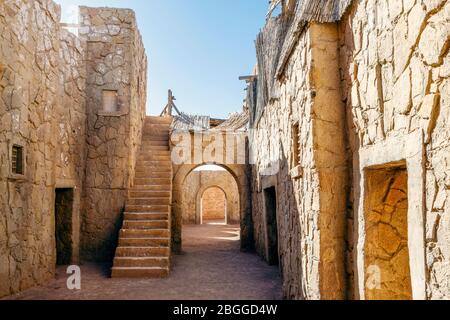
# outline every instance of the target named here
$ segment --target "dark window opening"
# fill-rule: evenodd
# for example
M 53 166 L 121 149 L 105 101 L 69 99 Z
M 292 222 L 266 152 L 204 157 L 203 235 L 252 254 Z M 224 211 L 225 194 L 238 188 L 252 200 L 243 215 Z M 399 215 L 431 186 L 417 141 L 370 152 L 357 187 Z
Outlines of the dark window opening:
M 72 217 L 73 195 L 73 189 L 56 189 L 55 208 L 55 226 L 56 248 L 57 265 L 70 265 L 72 258 Z
M 300 133 L 299 124 L 297 121 L 297 123 L 293 125 L 292 131 L 293 147 L 293 168 L 294 168 L 300 165 Z
M 277 210 L 276 191 L 275 186 L 264 190 L 264 196 L 266 216 L 267 235 L 268 247 L 268 257 L 267 257 L 269 265 L 278 265 L 279 261 L 278 244 L 278 239 L 277 216 Z
M 17 174 L 22 175 L 24 174 L 24 166 L 23 147 L 16 145 L 15 144 L 12 148 L 12 170 L 13 174 Z

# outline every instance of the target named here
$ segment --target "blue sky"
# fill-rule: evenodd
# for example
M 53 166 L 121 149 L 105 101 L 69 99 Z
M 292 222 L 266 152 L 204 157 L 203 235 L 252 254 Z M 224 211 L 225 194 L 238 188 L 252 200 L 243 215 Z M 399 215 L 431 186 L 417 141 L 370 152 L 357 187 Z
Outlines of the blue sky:
M 118 7 L 127 7 L 135 10 L 147 53 L 149 64 L 149 73 L 147 114 L 159 114 L 167 102 L 167 90 L 171 87 L 177 99 L 176 104 L 184 112 L 209 115 L 224 118 L 231 112 L 241 111 L 245 84 L 238 80 L 238 76 L 250 74 L 256 62 L 254 43 L 257 34 L 264 24 L 269 0 L 62 0 L 54 0 L 62 6 L 63 21 L 70 22 L 75 18 L 74 10 L 78 5 Z

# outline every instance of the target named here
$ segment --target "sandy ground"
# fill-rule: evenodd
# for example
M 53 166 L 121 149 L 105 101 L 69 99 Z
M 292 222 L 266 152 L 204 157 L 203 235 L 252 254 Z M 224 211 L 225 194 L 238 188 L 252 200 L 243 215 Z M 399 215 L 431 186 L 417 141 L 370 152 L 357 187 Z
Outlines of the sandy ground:
M 255 254 L 243 253 L 239 251 L 239 226 L 232 226 L 211 223 L 207 225 L 183 227 L 184 254 L 173 257 L 171 273 L 168 279 L 112 279 L 108 277 L 109 271 L 108 265 L 87 264 L 81 265 L 81 290 L 77 291 L 68 290 L 66 284 L 67 276 L 65 267 L 58 267 L 56 279 L 43 286 L 33 288 L 20 294 L 6 298 L 8 299 L 69 300 L 75 299 L 86 300 L 216 300 L 244 299 L 259 300 L 276 300 L 282 298 L 281 289 L 281 281 L 278 268 L 269 266 Z

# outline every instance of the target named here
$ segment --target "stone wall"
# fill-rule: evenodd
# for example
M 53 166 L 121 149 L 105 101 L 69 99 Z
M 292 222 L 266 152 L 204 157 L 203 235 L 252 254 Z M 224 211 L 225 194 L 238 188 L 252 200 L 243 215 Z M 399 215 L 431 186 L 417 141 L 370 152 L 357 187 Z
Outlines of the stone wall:
M 128 189 L 132 183 L 137 151 L 139 147 L 145 110 L 146 57 L 137 29 L 135 16 L 133 10 L 123 9 L 97 8 L 80 7 L 80 37 L 87 41 L 87 151 L 86 174 L 82 223 L 82 250 L 83 258 L 91 260 L 110 260 L 113 256 L 121 223 L 121 214 L 124 207 Z M 117 92 L 117 110 L 107 111 L 103 109 L 104 90 Z
M 219 187 L 225 193 L 227 206 L 227 222 L 231 224 L 240 224 L 240 208 L 238 187 L 235 179 L 228 171 L 192 171 L 186 178 L 183 188 L 183 224 L 201 224 L 201 202 L 202 196 L 207 189 L 213 187 Z
M 226 212 L 225 214 L 226 206 L 226 200 L 224 192 L 219 188 L 215 187 L 211 187 L 204 192 L 201 201 L 201 208 L 202 220 L 205 221 L 212 220 L 216 220 L 225 221 L 226 217 Z
M 35 285 L 43 283 L 53 277 L 56 263 L 54 224 L 55 179 L 57 166 L 56 151 L 58 143 L 57 134 L 58 120 L 55 116 L 58 112 L 60 75 L 59 70 L 60 38 L 60 29 L 59 25 L 60 7 L 48 0 L 28 1 L 24 0 L 0 1 L 0 188 L 0 296 L 11 294 Z M 11 149 L 14 144 L 24 147 L 24 175 L 12 175 L 11 160 Z
M 450 261 L 448 252 L 449 188 L 449 101 L 449 2 L 445 0 L 427 1 L 405 1 L 363 0 L 353 2 L 340 22 L 333 24 L 307 22 L 282 73 L 268 93 L 257 92 L 257 102 L 263 94 L 268 97 L 261 119 L 257 119 L 252 137 L 255 154 L 253 173 L 253 215 L 257 251 L 267 258 L 267 246 L 263 189 L 272 186 L 277 188 L 277 198 L 280 266 L 283 274 L 285 295 L 291 298 L 374 298 L 411 297 L 417 299 L 437 299 L 450 296 L 448 276 Z M 383 204 L 400 212 L 407 207 L 407 226 L 395 226 L 399 236 L 394 239 L 390 233 L 375 238 L 374 233 L 393 227 L 387 221 L 375 222 L 367 204 L 373 197 L 368 170 L 383 169 L 380 174 L 389 182 L 388 169 L 397 168 L 401 164 L 406 167 L 407 184 L 402 191 L 407 194 L 407 204 Z M 376 259 L 368 248 L 383 247 L 384 240 L 391 235 L 392 243 L 404 243 L 392 255 L 391 259 L 408 260 L 406 264 L 396 263 L 398 269 L 382 272 L 380 282 L 394 286 L 390 292 L 367 293 L 368 269 Z M 396 291 L 394 283 L 406 280 L 411 286 L 411 291 Z M 295 146 L 298 150 L 299 169 L 292 165 Z M 299 134 L 299 143 L 293 143 L 294 133 Z M 258 82 L 265 81 L 264 76 L 258 76 Z M 341 98 L 345 109 L 338 103 Z M 271 46 L 280 46 L 274 41 Z
M 194 170 L 203 165 L 208 164 L 203 162 L 202 157 L 196 158 L 205 154 L 210 143 L 200 144 L 192 148 L 191 153 L 191 158 L 195 161 L 188 161 L 184 164 L 173 164 L 173 178 L 171 215 L 172 249 L 173 253 L 178 253 L 182 251 L 182 229 L 184 212 L 186 212 L 184 205 L 186 202 L 183 196 L 186 194 L 185 185 L 187 178 Z M 228 164 L 225 158 L 215 164 L 222 167 L 230 173 L 237 185 L 239 198 L 239 204 L 241 247 L 241 251 L 253 251 L 254 247 L 253 234 L 253 227 L 251 213 L 250 169 L 249 164 Z M 177 151 L 173 148 L 179 147 L 180 132 L 173 132 L 171 138 L 171 147 L 175 155 Z M 234 133 L 237 145 L 239 141 L 244 141 L 246 146 L 246 133 Z M 195 141 L 199 137 L 193 138 L 200 133 L 187 133 L 187 138 L 183 136 L 184 141 Z M 233 159 L 229 162 L 234 163 L 241 156 L 239 152 L 235 152 Z M 225 136 L 227 132 L 213 132 L 211 133 Z M 181 132 L 182 136 L 186 132 Z M 204 136 L 208 137 L 208 133 Z M 224 137 L 222 141 L 226 141 Z M 222 154 L 227 154 L 226 151 Z
M 273 95 L 251 134 L 251 145 L 253 156 L 253 217 L 257 252 L 268 260 L 268 251 L 265 209 L 264 189 L 275 186 L 277 195 L 277 215 L 280 267 L 283 277 L 283 288 L 285 297 L 295 299 L 341 299 L 345 297 L 343 243 L 346 197 L 346 177 L 344 129 L 344 112 L 340 100 L 340 90 L 338 62 L 338 33 L 335 25 L 319 24 L 311 24 L 302 34 L 293 52 L 283 75 L 283 80 L 276 82 Z M 299 147 L 299 160 L 293 158 L 294 150 Z M 298 138 L 293 135 L 298 124 Z
M 86 49 L 86 43 L 77 38 L 75 35 L 61 28 L 59 60 L 59 75 L 60 79 L 59 88 L 61 99 L 57 106 L 55 115 L 58 120 L 57 133 L 58 142 L 56 146 L 56 188 L 73 188 L 72 229 L 72 263 L 79 263 L 80 223 L 81 200 L 85 175 L 86 147 L 85 141 L 86 137 L 86 67 L 85 63 Z
M 412 261 L 412 266 L 421 267 L 427 265 L 424 278 L 412 272 L 413 290 L 419 298 L 439 299 L 450 296 L 450 283 L 448 276 L 450 269 L 450 253 L 448 248 L 450 211 L 450 130 L 449 125 L 450 109 L 449 98 L 450 86 L 449 29 L 450 2 L 445 0 L 421 1 L 403 1 L 363 0 L 355 2 L 340 24 L 341 34 L 341 56 L 340 60 L 344 103 L 346 104 L 349 142 L 353 157 L 353 189 L 351 193 L 354 215 L 350 214 L 349 232 L 361 230 L 363 222 L 358 211 L 361 195 L 360 153 L 371 147 L 384 146 L 396 150 L 399 146 L 389 145 L 388 141 L 405 142 L 411 134 L 417 133 L 424 136 L 423 143 L 420 138 L 411 144 L 418 150 L 424 149 L 423 166 L 416 168 L 408 167 L 408 176 L 422 178 L 426 194 L 407 199 L 415 206 L 424 206 L 425 220 L 420 228 L 426 239 L 420 233 L 409 241 L 425 244 L 426 261 Z M 350 278 L 358 273 L 357 257 L 362 256 L 363 240 L 360 234 L 349 241 L 349 254 Z M 355 298 L 362 298 L 364 294 L 364 283 L 354 279 Z M 379 162 L 389 157 L 389 152 L 385 151 Z M 416 185 L 408 192 L 413 192 L 421 186 Z M 423 251 L 422 247 L 412 251 Z
M 103 260 L 111 256 L 126 192 L 131 183 L 131 178 L 140 138 L 145 109 L 146 75 L 146 59 L 133 11 L 125 10 L 81 8 L 82 27 L 80 39 L 60 27 L 60 7 L 49 0 L 17 0 L 0 3 L 0 193 L 0 296 L 8 295 L 45 282 L 54 276 L 56 261 L 55 221 L 55 189 L 73 190 L 73 204 L 65 203 L 65 208 L 71 206 L 71 239 L 65 239 L 72 247 L 71 263 L 78 263 L 81 255 L 86 259 Z M 121 110 L 114 114 L 102 114 L 102 89 L 118 90 Z M 13 146 L 23 147 L 24 159 L 24 174 L 12 174 L 12 150 Z M 82 223 L 84 232 L 79 232 Z M 84 243 L 80 248 L 80 237 Z

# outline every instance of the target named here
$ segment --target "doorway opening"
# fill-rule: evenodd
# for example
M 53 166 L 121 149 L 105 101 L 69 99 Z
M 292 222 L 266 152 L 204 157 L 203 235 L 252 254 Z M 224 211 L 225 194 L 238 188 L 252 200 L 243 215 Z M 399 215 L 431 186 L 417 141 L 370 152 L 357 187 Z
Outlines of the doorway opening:
M 55 206 L 55 228 L 56 250 L 56 261 L 57 265 L 70 265 L 72 258 L 72 215 L 74 194 L 73 189 L 56 189 Z
M 408 235 L 408 172 L 405 163 L 383 167 L 366 170 L 366 186 L 364 211 L 365 215 L 365 230 L 366 234 L 365 247 L 365 295 L 367 300 L 412 300 L 412 290 L 409 260 Z
M 279 265 L 278 239 L 277 214 L 276 187 L 271 187 L 264 190 L 265 213 L 266 219 L 267 246 L 267 260 L 270 265 Z
M 220 188 L 216 187 L 212 187 L 204 191 L 202 196 L 201 203 L 201 218 L 202 224 L 227 224 L 227 219 L 226 215 L 227 207 L 226 201 L 227 201 L 225 193 Z

